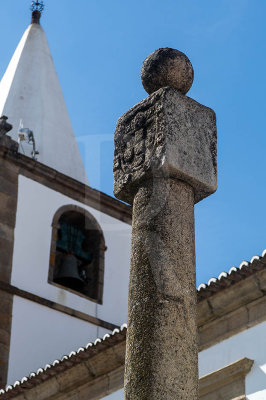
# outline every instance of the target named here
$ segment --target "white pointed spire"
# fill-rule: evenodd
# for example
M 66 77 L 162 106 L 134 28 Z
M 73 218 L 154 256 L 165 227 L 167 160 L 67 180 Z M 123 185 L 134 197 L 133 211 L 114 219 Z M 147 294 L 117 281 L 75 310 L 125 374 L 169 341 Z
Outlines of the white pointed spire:
M 40 13 L 38 10 L 33 12 L 33 23 L 27 28 L 0 83 L 0 115 L 6 115 L 13 126 L 13 130 L 9 134 L 14 140 L 18 141 L 18 129 L 22 126 L 33 131 L 36 144 L 36 148 L 39 153 L 37 157 L 38 161 L 82 182 L 87 183 L 87 178 L 65 103 L 45 34 L 39 23 Z M 32 146 L 27 145 L 24 141 L 20 147 L 20 151 L 31 157 Z

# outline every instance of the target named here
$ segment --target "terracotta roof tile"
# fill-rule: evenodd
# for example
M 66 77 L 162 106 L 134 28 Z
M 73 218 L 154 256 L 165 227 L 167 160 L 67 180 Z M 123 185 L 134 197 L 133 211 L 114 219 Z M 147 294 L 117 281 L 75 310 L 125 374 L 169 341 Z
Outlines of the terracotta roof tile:
M 103 339 L 97 339 L 92 343 L 88 343 L 87 347 L 81 348 L 76 352 L 73 351 L 68 355 L 63 356 L 61 360 L 55 360 L 52 364 L 48 364 L 43 368 L 38 369 L 37 373 L 32 373 L 27 377 L 23 377 L 21 381 L 17 381 L 12 385 L 7 386 L 5 390 L 0 390 L 0 394 L 1 400 L 5 400 L 13 398 L 24 391 L 22 389 L 29 389 L 54 376 L 68 369 L 90 357 L 125 340 L 127 327 L 125 323 L 120 329 L 115 329 L 112 333 L 104 335 Z
M 211 278 L 207 284 L 203 283 L 198 286 L 197 292 L 198 302 L 203 300 L 224 289 L 227 288 L 240 281 L 265 268 L 266 268 L 266 250 L 264 250 L 261 256 L 254 255 L 250 261 L 251 262 L 245 261 L 242 262 L 239 267 L 232 267 L 227 274 L 227 272 L 222 272 L 218 278 Z
M 61 360 L 55 360 L 52 364 L 48 364 L 43 368 L 38 369 L 37 373 L 31 373 L 28 377 L 24 377 L 21 381 L 17 381 L 12 385 L 7 386 L 6 390 L 0 390 L 0 394 L 1 400 L 7 400 L 13 398 L 23 391 L 24 388 L 31 388 L 59 373 L 91 357 L 92 356 L 125 340 L 127 328 L 126 324 L 123 324 L 120 329 L 116 328 L 113 332 L 104 336 L 103 339 L 96 339 L 94 343 L 89 343 L 85 348 L 79 348 L 77 352 L 72 352 L 67 356 L 63 356 Z M 228 272 L 222 272 L 218 278 L 211 278 L 207 284 L 203 283 L 199 285 L 197 291 L 198 303 L 220 291 L 225 289 L 265 268 L 266 268 L 266 250 L 264 250 L 261 256 L 255 256 L 249 261 L 251 262 L 243 261 L 238 268 L 234 266 Z

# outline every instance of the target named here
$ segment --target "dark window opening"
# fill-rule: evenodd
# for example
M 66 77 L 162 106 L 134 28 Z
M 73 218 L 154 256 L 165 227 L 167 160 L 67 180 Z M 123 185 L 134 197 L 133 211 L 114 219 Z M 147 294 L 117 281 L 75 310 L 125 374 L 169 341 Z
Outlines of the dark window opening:
M 84 295 L 100 303 L 102 302 L 103 284 L 105 244 L 103 234 L 96 220 L 87 212 L 75 206 L 66 206 L 61 209 L 60 217 L 58 215 L 59 211 L 54 218 L 50 268 L 49 281 Z

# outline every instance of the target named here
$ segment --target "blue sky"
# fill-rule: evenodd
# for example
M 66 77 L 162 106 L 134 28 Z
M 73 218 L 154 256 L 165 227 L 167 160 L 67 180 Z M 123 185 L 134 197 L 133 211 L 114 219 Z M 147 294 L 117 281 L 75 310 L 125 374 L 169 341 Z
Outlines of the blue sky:
M 245 259 L 249 260 L 255 254 L 260 254 L 266 246 L 264 230 L 266 190 L 265 152 L 266 142 L 265 125 L 266 59 L 265 28 L 266 3 L 260 0 L 201 0 L 163 0 L 136 0 L 132 2 L 121 0 L 82 0 L 78 1 L 45 0 L 46 8 L 41 22 L 47 35 L 74 129 L 79 142 L 91 185 L 96 188 L 112 195 L 112 184 L 113 134 L 118 117 L 146 96 L 140 80 L 141 65 L 146 56 L 159 47 L 174 47 L 186 53 L 194 66 L 195 78 L 193 86 L 188 95 L 201 103 L 214 109 L 217 115 L 218 133 L 218 168 L 219 186 L 216 194 L 196 205 L 195 209 L 196 223 L 196 246 L 198 283 L 204 282 Z M 1 40 L 0 76 L 2 76 L 16 46 L 30 19 L 29 0 L 12 1 L 1 0 Z

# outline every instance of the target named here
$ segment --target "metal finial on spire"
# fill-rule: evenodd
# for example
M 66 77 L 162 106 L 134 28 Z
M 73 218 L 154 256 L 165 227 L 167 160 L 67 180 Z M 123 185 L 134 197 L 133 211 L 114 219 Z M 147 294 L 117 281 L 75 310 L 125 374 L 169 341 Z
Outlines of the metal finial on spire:
M 36 11 L 40 11 L 42 13 L 44 9 L 44 5 L 43 0 L 39 0 L 41 1 L 33 1 L 31 2 L 31 6 L 30 8 L 32 12 L 38 10 Z
M 30 8 L 32 12 L 32 23 L 36 23 L 38 24 L 40 23 L 41 13 L 42 13 L 44 9 L 44 5 L 43 0 L 38 1 L 38 0 L 37 1 L 33 1 L 31 2 L 31 6 Z

